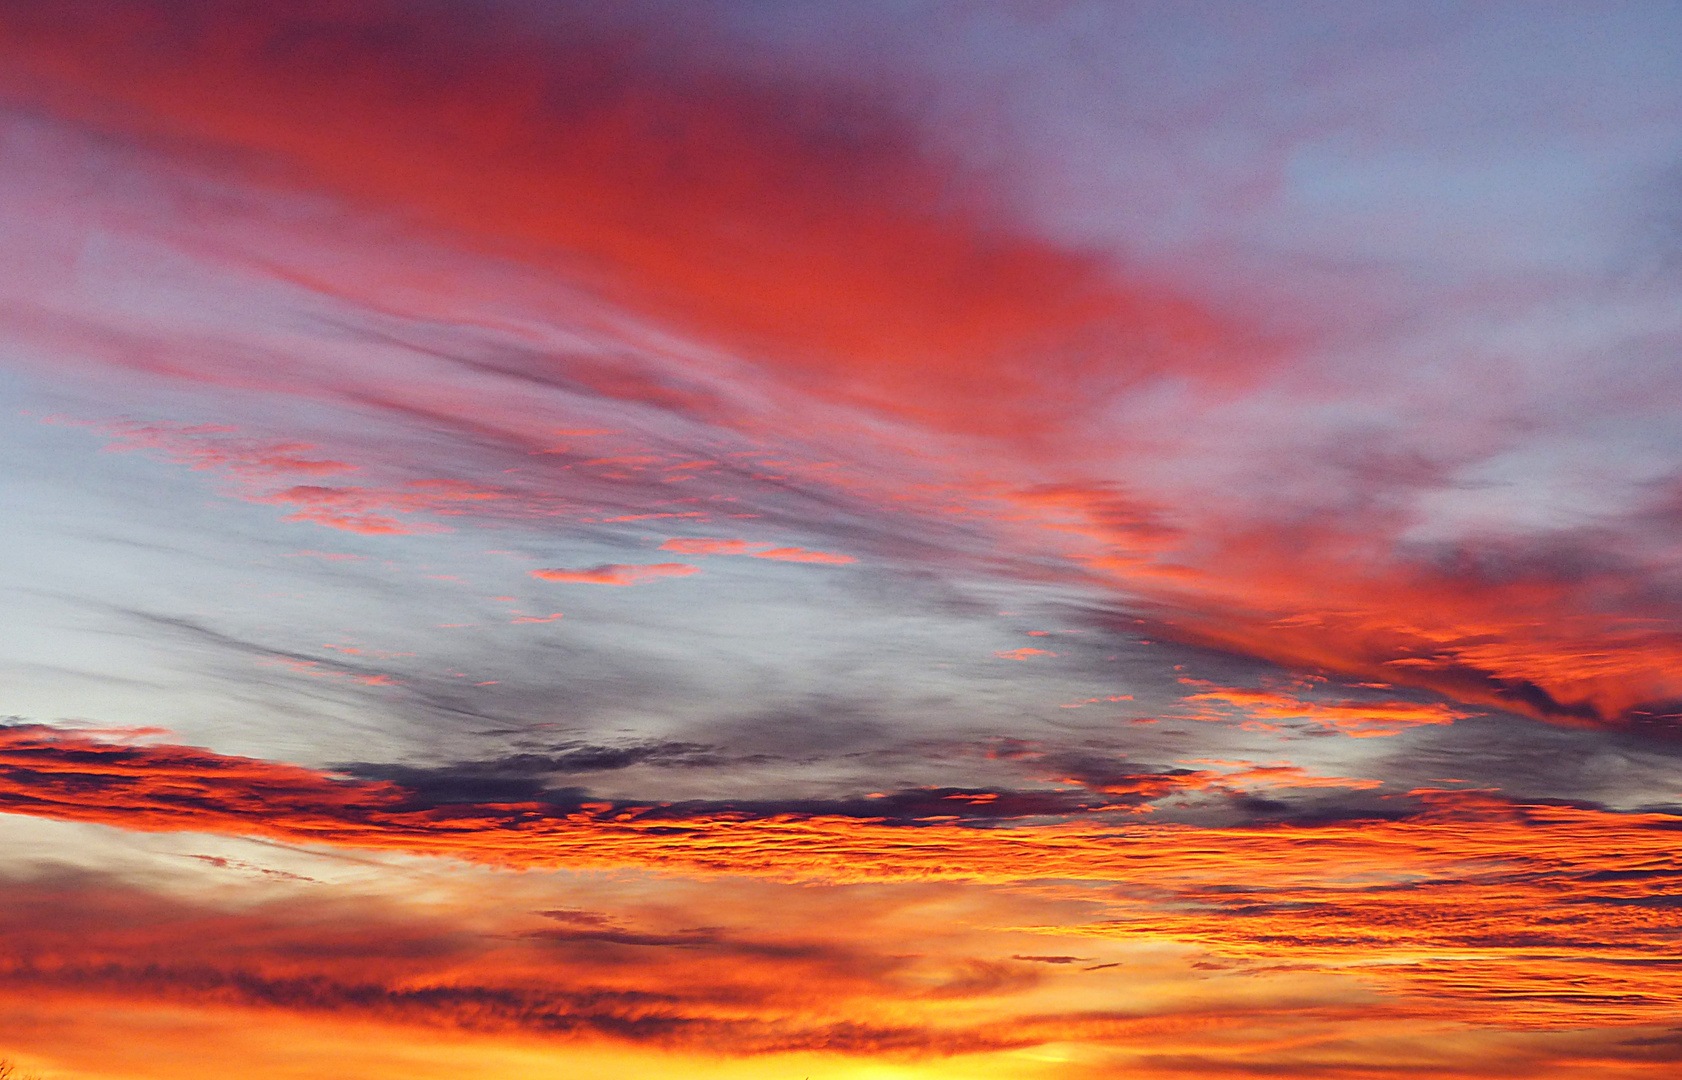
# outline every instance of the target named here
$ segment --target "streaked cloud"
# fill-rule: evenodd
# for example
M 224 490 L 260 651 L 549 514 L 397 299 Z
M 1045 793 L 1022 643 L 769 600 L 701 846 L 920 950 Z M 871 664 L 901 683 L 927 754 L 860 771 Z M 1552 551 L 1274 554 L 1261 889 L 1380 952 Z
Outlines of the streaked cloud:
M 0 880 L 0 1051 L 48 1077 L 207 1077 L 214 1045 L 259 1078 L 303 1075 L 824 1077 L 1659 1076 L 1676 1063 L 1674 837 L 1682 800 L 1681 440 L 1676 435 L 1676 12 L 1511 5 L 1214 6 L 667 3 L 87 0 L 0 8 L 0 382 L 16 422 L 0 427 L 7 724 L 0 726 Z
M 699 572 L 699 568 L 688 563 L 666 563 L 629 565 L 623 564 L 604 564 L 589 568 L 573 570 L 554 568 L 529 571 L 531 576 L 547 581 L 625 586 L 642 584 L 661 579 L 687 576 Z

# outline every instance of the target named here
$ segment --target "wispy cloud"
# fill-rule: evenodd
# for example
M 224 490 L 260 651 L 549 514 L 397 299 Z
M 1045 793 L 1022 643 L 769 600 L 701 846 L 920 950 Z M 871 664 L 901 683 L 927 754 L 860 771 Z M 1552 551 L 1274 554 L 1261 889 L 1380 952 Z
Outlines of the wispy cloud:
M 1677 735 L 1682 719 L 1682 477 L 1671 229 L 1675 12 L 1423 6 L 1371 9 L 1034 5 L 664 3 L 88 0 L 60 6 L 0 1 L 0 238 L 18 271 L 0 279 L 7 396 L 29 412 L 0 435 L 10 534 L 0 576 L 15 635 L 0 651 L 13 711 L 62 721 L 0 728 L 0 810 L 142 851 L 199 837 L 253 837 L 393 874 L 473 875 L 483 897 L 533 876 L 595 899 L 414 909 L 361 901 L 222 905 L 202 879 L 169 893 L 99 878 L 23 881 L 0 921 L 1 996 L 43 1011 L 0 1032 L 55 1032 L 65 1074 L 147 1078 L 139 1024 L 89 1040 L 123 1009 L 179 1009 L 226 1034 L 236 1013 L 340 1038 L 356 1024 L 503 1048 L 568 1041 L 572 1070 L 613 1075 L 847 1075 L 849 1054 L 943 1077 L 958 1054 L 999 1075 L 1654 1075 L 1673 1064 Z M 191 873 L 335 895 L 342 879 L 190 852 Z
M 701 572 L 697 566 L 682 563 L 633 564 L 605 564 L 589 568 L 572 570 L 557 568 L 530 570 L 530 576 L 547 581 L 625 586 L 637 585 L 663 579 L 687 576 Z

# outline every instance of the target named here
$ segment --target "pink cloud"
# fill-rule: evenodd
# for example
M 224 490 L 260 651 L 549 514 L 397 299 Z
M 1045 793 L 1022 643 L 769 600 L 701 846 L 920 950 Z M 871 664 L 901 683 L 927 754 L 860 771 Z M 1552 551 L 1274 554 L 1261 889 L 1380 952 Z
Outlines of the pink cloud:
M 258 662 L 265 667 L 284 667 L 298 674 L 317 678 L 344 679 L 370 686 L 397 686 L 402 681 L 386 673 L 370 673 L 311 660 L 305 660 L 293 657 L 276 657 Z
M 770 545 L 752 543 L 745 540 L 695 537 L 697 538 L 672 538 L 661 544 L 659 550 L 694 555 L 739 555 L 748 554 Z
M 46 422 L 95 429 L 113 439 L 106 449 L 115 452 L 139 450 L 154 452 L 172 463 L 198 470 L 224 470 L 243 478 L 288 475 L 324 475 L 357 470 L 358 466 L 342 461 L 301 456 L 320 448 L 305 442 L 256 439 L 242 436 L 236 427 L 218 424 L 143 423 L 131 421 L 82 421 L 64 417 L 48 417 Z
M 817 564 L 842 565 L 856 562 L 853 556 L 810 550 L 798 547 L 779 547 L 767 542 L 753 542 L 737 539 L 695 537 L 669 539 L 660 546 L 661 550 L 693 555 L 740 555 L 784 561 Z
M 316 477 L 361 469 L 344 461 L 302 456 L 318 448 L 306 442 L 267 440 L 242 436 L 237 428 L 219 424 L 142 423 L 130 421 L 84 421 L 50 416 L 48 422 L 95 429 L 110 438 L 109 451 L 144 451 L 198 471 L 217 472 L 232 482 L 227 494 L 248 502 L 291 507 L 282 521 L 310 523 L 370 536 L 449 531 L 440 524 L 400 520 L 398 514 L 461 515 L 479 504 L 513 498 L 506 490 L 463 480 L 433 477 L 380 486 L 341 485 L 291 482 L 301 476 Z M 351 559 L 356 557 L 308 551 L 297 554 L 330 559 Z
M 809 550 L 797 547 L 779 547 L 764 551 L 749 553 L 751 557 L 770 559 L 781 561 L 818 564 L 842 565 L 857 561 L 853 556 Z
M 1041 649 L 1024 647 L 1012 650 L 995 652 L 995 656 L 1002 659 L 1024 661 L 1036 656 L 1057 656 L 1057 653 Z
M 550 581 L 625 586 L 637 585 L 660 579 L 688 576 L 700 572 L 698 567 L 682 563 L 662 563 L 658 564 L 604 564 L 594 567 L 574 570 L 561 568 L 542 569 L 530 571 L 531 576 Z
M 404 522 L 390 515 L 423 512 L 449 515 L 462 514 L 461 505 L 506 498 L 505 493 L 466 482 L 430 478 L 392 487 L 378 488 L 297 485 L 265 495 L 245 495 L 247 501 L 295 506 L 296 510 L 281 519 L 290 522 L 309 522 L 347 531 L 368 534 L 402 534 L 447 531 L 444 526 L 427 523 Z

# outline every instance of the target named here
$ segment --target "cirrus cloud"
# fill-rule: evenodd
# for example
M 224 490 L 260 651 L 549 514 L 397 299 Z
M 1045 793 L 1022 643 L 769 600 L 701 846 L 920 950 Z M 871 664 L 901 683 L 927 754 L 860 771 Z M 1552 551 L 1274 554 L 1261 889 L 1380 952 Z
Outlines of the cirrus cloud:
M 604 564 L 582 569 L 549 568 L 529 571 L 530 576 L 547 581 L 624 586 L 633 586 L 660 580 L 688 576 L 701 572 L 697 566 L 681 563 L 659 563 L 655 564 Z

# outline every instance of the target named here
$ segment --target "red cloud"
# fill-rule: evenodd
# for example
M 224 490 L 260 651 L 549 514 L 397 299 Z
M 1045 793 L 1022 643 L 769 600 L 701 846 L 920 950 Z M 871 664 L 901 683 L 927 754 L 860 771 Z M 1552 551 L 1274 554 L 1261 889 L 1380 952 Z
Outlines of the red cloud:
M 1467 542 L 1447 557 L 1418 558 L 1399 535 L 1411 520 L 1388 512 L 1343 518 L 1330 514 L 1300 512 L 1285 529 L 1226 504 L 1183 498 L 1175 505 L 1131 499 L 1101 489 L 1063 485 L 1011 492 L 991 513 L 1003 525 L 1028 521 L 1038 538 L 1089 572 L 1093 578 L 1148 604 L 1156 621 L 1152 635 L 1249 654 L 1294 669 L 1330 671 L 1364 681 L 1429 690 L 1464 704 L 1513 711 L 1564 724 L 1665 725 L 1682 688 L 1682 636 L 1673 611 L 1657 600 L 1668 571 L 1662 558 L 1643 554 L 1639 536 L 1598 535 L 1589 551 L 1581 539 L 1489 539 Z M 1350 734 L 1386 734 L 1412 725 L 1448 722 L 1466 713 L 1440 706 L 1366 706 L 1339 714 L 1320 706 L 1254 699 L 1246 703 L 1259 724 L 1289 716 L 1313 719 Z
M 207 163 L 266 160 L 263 183 L 287 177 L 450 235 L 459 244 L 548 265 L 600 264 L 604 289 L 659 318 L 767 358 L 771 376 L 834 398 L 957 432 L 1056 431 L 1118 389 L 1162 373 L 1216 375 L 1255 367 L 1261 350 L 1234 335 L 1217 316 L 1169 286 L 1125 279 L 1111 263 L 1013 232 L 983 191 L 968 195 L 924 144 L 916 123 L 874 96 L 732 75 L 679 27 L 683 51 L 642 47 L 648 28 L 572 21 L 565 36 L 508 8 L 499 19 L 467 24 L 439 8 L 358 0 L 280 0 L 260 5 L 177 4 L 171 0 L 88 0 L 41 19 L 0 9 L 0 91 L 55 115 L 97 123 L 183 155 L 203 146 Z M 603 394 L 693 412 L 711 409 L 705 394 L 642 377 L 624 364 L 577 364 L 575 374 Z
M 555 568 L 530 571 L 531 576 L 551 581 L 622 586 L 632 586 L 662 579 L 688 576 L 699 572 L 699 567 L 681 563 L 660 563 L 656 564 L 604 564 L 589 568 L 574 570 Z
M 1001 534 L 1036 521 L 1086 573 L 1151 606 L 1172 636 L 1301 667 L 1432 689 L 1457 700 L 1573 723 L 1673 724 L 1666 703 L 1682 699 L 1682 652 L 1662 534 L 1647 554 L 1593 541 L 1595 558 L 1527 559 L 1499 543 L 1411 558 L 1408 493 L 1451 481 L 1452 463 L 1429 461 L 1400 477 L 1357 478 L 1334 502 L 1270 517 L 1233 508 L 1232 491 L 1132 498 L 1090 478 L 1086 425 L 1128 389 L 1165 375 L 1198 385 L 1242 382 L 1274 367 L 1274 349 L 1179 290 L 1017 231 L 978 182 L 972 199 L 908 119 L 868 97 L 732 75 L 697 48 L 690 63 L 641 45 L 647 30 L 580 26 L 563 41 L 509 18 L 466 27 L 437 8 L 362 0 L 225 5 L 138 0 L 88 0 L 35 19 L 26 4 L 0 9 L 0 91 L 51 116 L 95 126 L 220 169 L 263 160 L 262 182 L 308 184 L 453 239 L 461 250 L 521 258 L 534 267 L 604 267 L 592 283 L 611 300 L 756 359 L 748 376 L 816 409 L 851 405 L 966 437 L 988 458 L 956 471 L 946 512 L 981 517 L 991 505 Z M 436 528 L 403 515 L 461 510 L 459 497 L 398 487 L 278 484 L 255 495 L 292 506 L 291 519 L 375 534 Z M 707 419 L 726 414 L 709 385 L 629 359 L 545 358 L 509 375 L 556 374 L 590 393 Z M 311 476 L 344 463 L 280 443 L 258 457 L 272 476 Z M 1171 433 L 1106 449 L 1112 463 L 1168 445 Z M 113 362 L 179 375 L 155 356 L 110 349 Z M 203 362 L 230 379 L 252 377 L 244 357 Z M 1291 461 L 1292 487 L 1316 478 Z M 1014 494 L 1001 494 L 1001 476 L 1022 478 Z M 1143 469 L 1183 477 L 1196 468 Z

